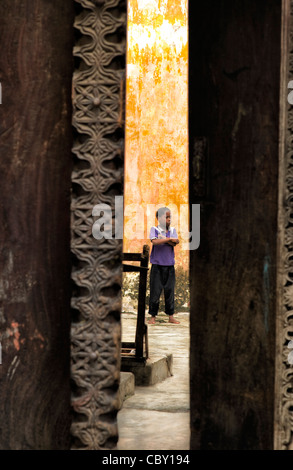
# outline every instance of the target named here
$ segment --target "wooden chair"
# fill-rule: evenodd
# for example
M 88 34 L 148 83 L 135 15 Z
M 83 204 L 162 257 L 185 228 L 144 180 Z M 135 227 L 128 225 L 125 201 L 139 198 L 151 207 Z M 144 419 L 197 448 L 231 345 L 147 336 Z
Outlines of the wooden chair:
M 144 244 L 142 253 L 123 253 L 123 272 L 139 272 L 139 284 L 138 301 L 137 318 L 135 340 L 134 342 L 122 342 L 121 349 L 121 358 L 122 362 L 126 360 L 139 361 L 139 362 L 144 361 L 148 358 L 148 343 L 147 326 L 145 322 L 146 295 L 149 258 L 149 246 Z M 135 265 L 125 264 L 124 261 L 137 261 L 141 264 Z

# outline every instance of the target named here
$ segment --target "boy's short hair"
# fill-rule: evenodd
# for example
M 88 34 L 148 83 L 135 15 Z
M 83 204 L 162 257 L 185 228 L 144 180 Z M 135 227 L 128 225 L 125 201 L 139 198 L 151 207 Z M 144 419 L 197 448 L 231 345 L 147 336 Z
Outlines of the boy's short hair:
M 171 213 L 170 209 L 167 207 L 163 207 L 159 208 L 156 212 L 156 217 L 157 219 L 163 215 L 167 212 L 170 212 Z

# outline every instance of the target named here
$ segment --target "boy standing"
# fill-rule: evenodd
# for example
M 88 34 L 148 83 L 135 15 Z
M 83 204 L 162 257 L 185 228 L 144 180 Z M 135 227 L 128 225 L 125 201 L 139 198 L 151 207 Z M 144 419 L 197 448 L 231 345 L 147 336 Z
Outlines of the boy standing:
M 152 244 L 152 249 L 150 259 L 152 265 L 150 275 L 150 290 L 149 313 L 151 317 L 148 324 L 155 324 L 155 318 L 158 313 L 160 296 L 163 289 L 164 290 L 165 302 L 165 312 L 169 317 L 169 322 L 177 324 L 181 322 L 174 319 L 174 300 L 175 278 L 175 270 L 174 265 L 175 263 L 174 248 L 179 242 L 175 228 L 170 227 L 171 219 L 171 213 L 170 209 L 166 207 L 161 207 L 156 213 L 156 217 L 158 221 L 158 226 L 151 227 L 150 233 L 150 237 Z

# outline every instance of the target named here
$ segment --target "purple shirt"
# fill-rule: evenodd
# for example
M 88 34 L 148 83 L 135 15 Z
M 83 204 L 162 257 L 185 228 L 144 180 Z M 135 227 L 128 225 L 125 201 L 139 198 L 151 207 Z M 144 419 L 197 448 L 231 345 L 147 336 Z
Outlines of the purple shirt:
M 171 266 L 175 264 L 175 260 L 174 247 L 166 243 L 167 244 L 152 245 L 152 249 L 150 257 L 150 263 L 155 264 L 166 266 Z M 178 236 L 175 228 L 171 227 L 166 233 L 162 228 L 153 226 L 150 231 L 150 239 L 157 239 L 160 234 L 169 238 L 178 238 Z

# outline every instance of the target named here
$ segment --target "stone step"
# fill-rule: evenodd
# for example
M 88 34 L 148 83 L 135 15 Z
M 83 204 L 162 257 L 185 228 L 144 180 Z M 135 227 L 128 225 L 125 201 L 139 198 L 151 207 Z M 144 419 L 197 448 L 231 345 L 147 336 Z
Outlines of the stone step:
M 135 388 L 135 378 L 133 373 L 121 371 L 120 374 L 120 382 L 118 394 L 119 405 L 119 409 L 122 407 L 123 403 L 126 399 L 134 394 Z
M 121 370 L 125 372 L 130 372 L 134 375 L 135 379 L 135 385 L 147 386 L 148 385 L 153 385 L 164 380 L 168 377 L 172 376 L 173 357 L 172 353 L 164 356 L 154 356 L 147 359 L 145 363 L 137 362 L 130 359 L 124 359 L 123 357 L 122 363 Z

